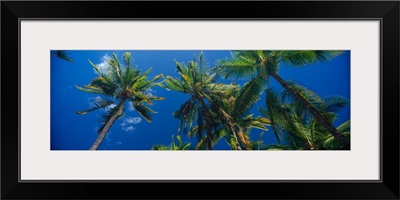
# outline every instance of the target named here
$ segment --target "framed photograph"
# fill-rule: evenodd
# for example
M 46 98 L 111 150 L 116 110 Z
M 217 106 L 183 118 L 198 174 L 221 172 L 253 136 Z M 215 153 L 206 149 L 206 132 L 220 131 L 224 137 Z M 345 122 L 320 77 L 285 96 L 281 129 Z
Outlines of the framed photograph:
M 50 199 L 203 198 L 328 199 L 399 199 L 399 1 L 336 1 L 275 2 L 271 1 L 243 2 L 236 1 L 210 2 L 144 2 L 132 1 L 110 2 L 103 1 L 93 2 L 34 2 L 2 1 L 1 6 L 2 14 L 2 75 L 1 190 L 1 199 Z M 166 194 L 148 191 L 166 187 L 174 192 Z M 265 193 L 253 191 L 255 186 L 267 188 Z M 220 190 L 226 186 L 234 191 L 247 191 L 237 193 Z M 188 192 L 200 186 L 204 192 Z M 121 189 L 127 187 L 135 187 L 134 191 Z

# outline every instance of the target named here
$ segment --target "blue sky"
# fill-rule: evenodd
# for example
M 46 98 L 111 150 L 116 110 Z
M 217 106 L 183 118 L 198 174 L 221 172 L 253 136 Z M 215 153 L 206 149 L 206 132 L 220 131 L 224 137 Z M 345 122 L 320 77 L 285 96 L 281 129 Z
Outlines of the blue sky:
M 107 68 L 107 61 L 114 52 L 122 60 L 122 54 L 127 51 L 131 52 L 133 59 L 140 70 L 144 71 L 151 67 L 150 78 L 162 73 L 166 76 L 179 77 L 175 70 L 174 59 L 180 62 L 186 62 L 192 59 L 194 54 L 199 55 L 201 50 L 117 50 L 69 50 L 68 52 L 75 62 L 70 63 L 55 57 L 51 51 L 51 150 L 87 150 L 96 139 L 98 129 L 101 125 L 101 120 L 105 110 L 99 110 L 83 115 L 78 115 L 74 111 L 82 110 L 90 106 L 92 100 L 100 95 L 86 93 L 77 89 L 75 85 L 82 86 L 91 82 L 97 75 L 89 63 L 88 59 L 102 68 Z M 152 116 L 153 120 L 150 124 L 145 120 L 127 104 L 125 115 L 116 121 L 98 150 L 150 150 L 153 144 L 162 144 L 169 145 L 171 141 L 171 135 L 176 135 L 180 120 L 175 119 L 172 115 L 189 96 L 173 91 L 168 91 L 159 87 L 155 87 L 147 92 L 157 96 L 165 97 L 165 101 L 156 101 L 151 108 L 158 112 Z M 350 99 L 350 52 L 346 50 L 346 53 L 330 61 L 300 68 L 289 67 L 281 65 L 279 73 L 283 79 L 294 81 L 317 93 L 322 97 L 333 95 L 339 95 Z M 203 50 L 204 55 L 211 68 L 217 59 L 230 58 L 230 51 Z M 350 119 L 350 105 L 340 112 L 334 124 L 336 126 Z M 267 144 L 276 143 L 275 135 L 270 131 L 266 131 L 263 137 L 263 142 Z M 256 116 L 260 115 L 257 107 L 264 106 L 264 94 L 251 110 Z M 222 140 L 213 149 L 218 150 L 227 150 L 231 148 Z M 278 91 L 283 89 L 273 78 L 270 85 Z M 182 135 L 183 140 L 191 143 L 194 148 L 197 139 L 188 139 L 186 135 Z M 253 130 L 250 136 L 256 141 L 261 131 Z M 246 82 L 242 80 L 237 83 Z

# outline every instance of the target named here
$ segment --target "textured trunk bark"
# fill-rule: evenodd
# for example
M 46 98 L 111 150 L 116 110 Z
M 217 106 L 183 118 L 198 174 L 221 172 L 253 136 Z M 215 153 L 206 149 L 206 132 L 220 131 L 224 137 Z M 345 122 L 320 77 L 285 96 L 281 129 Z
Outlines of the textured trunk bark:
M 286 81 L 283 80 L 278 74 L 274 73 L 270 75 L 275 78 L 283 87 L 295 96 L 296 100 L 297 100 L 302 104 L 308 108 L 308 109 L 311 113 L 321 125 L 325 127 L 343 146 L 345 148 L 351 149 L 350 148 L 350 144 L 342 133 L 341 133 L 328 121 L 323 117 L 320 114 L 318 110 L 317 110 L 308 102 L 289 86 Z
M 115 121 L 119 117 L 122 115 L 124 109 L 125 101 L 126 100 L 122 100 L 120 104 L 119 103 L 119 108 L 117 112 L 111 117 L 109 121 L 106 122 L 106 124 L 102 130 L 99 134 L 95 141 L 91 147 L 90 150 L 97 150 L 100 145 L 104 139 L 104 138 Z
M 237 149 L 238 150 L 242 150 L 241 146 L 240 148 L 240 143 L 239 143 L 237 135 L 233 125 L 231 122 L 228 122 L 228 124 L 231 130 L 233 137 L 234 137 Z
M 250 141 L 247 140 L 244 136 L 244 134 L 242 129 L 239 125 L 239 128 L 237 134 L 238 135 L 240 140 L 245 144 L 246 150 L 251 150 L 251 145 Z
M 210 126 L 211 124 L 209 113 L 206 111 L 208 110 L 207 106 L 206 106 L 203 98 L 199 98 L 198 100 L 200 103 L 202 107 L 203 112 L 206 123 L 205 126 L 206 126 L 207 134 L 207 150 L 212 150 L 212 127 Z

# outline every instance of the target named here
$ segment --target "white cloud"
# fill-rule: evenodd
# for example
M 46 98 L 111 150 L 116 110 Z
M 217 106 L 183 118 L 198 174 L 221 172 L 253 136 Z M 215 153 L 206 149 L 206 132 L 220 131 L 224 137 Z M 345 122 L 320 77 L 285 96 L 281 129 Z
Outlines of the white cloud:
M 129 105 L 128 110 L 130 111 L 134 111 L 135 109 L 132 102 L 129 102 Z
M 101 58 L 101 62 L 98 64 L 95 65 L 98 66 L 100 71 L 103 73 L 108 73 L 108 71 L 110 67 L 108 63 L 108 62 L 111 58 L 107 53 Z M 95 70 L 94 71 L 97 75 L 97 72 Z
M 124 128 L 123 126 L 122 129 L 123 130 L 127 132 L 130 132 L 136 129 L 134 128 L 136 127 L 131 126 Z
M 151 96 L 149 97 L 153 96 L 154 93 L 156 93 L 156 91 L 152 89 L 148 89 L 145 91 L 145 95 L 147 96 Z
M 88 98 L 88 100 L 87 101 L 90 107 L 95 107 L 95 105 L 96 107 L 95 102 L 101 101 L 99 100 L 103 99 L 99 96 L 95 96 L 97 97 L 92 97 Z M 106 112 L 107 112 L 116 107 L 118 105 L 114 104 L 111 104 L 102 109 Z
M 94 102 L 98 101 L 102 98 L 99 96 L 95 96 L 97 97 L 91 97 L 87 99 L 87 101 L 90 107 L 91 107 L 95 106 Z
M 112 109 L 116 107 L 116 104 L 112 104 L 104 108 L 104 111 L 108 112 Z
M 119 124 L 121 125 L 121 129 L 127 132 L 131 132 L 131 131 L 135 130 L 135 127 L 132 126 L 132 124 L 139 124 L 142 120 L 142 118 L 138 117 L 128 117 L 130 116 L 123 118 L 123 123 Z
M 132 124 L 137 124 L 141 122 L 143 120 L 139 117 L 127 117 L 123 120 L 127 123 Z
M 150 89 L 145 90 L 148 92 L 155 93 L 156 93 L 156 91 L 150 88 Z

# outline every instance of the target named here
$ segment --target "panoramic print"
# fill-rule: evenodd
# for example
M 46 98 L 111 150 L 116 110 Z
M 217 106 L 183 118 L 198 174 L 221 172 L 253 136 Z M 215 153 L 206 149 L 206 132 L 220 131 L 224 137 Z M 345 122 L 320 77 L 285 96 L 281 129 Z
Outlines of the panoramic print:
M 50 145 L 52 150 L 139 150 L 160 151 L 183 150 L 187 151 L 206 150 L 242 151 L 257 150 L 261 151 L 284 150 L 350 150 L 350 51 L 346 50 L 50 50 L 51 63 L 51 120 Z

